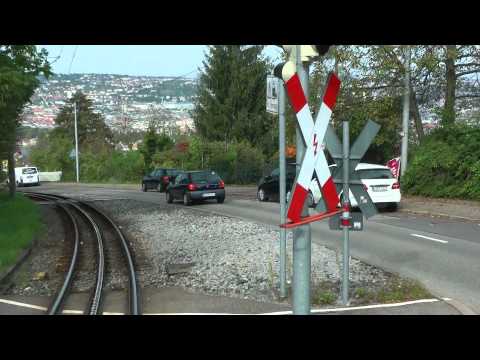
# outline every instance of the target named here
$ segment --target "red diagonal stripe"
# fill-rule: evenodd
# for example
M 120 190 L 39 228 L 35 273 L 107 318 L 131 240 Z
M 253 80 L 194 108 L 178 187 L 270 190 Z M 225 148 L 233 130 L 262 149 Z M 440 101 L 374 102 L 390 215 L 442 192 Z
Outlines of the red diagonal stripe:
M 300 80 L 296 72 L 286 83 L 287 92 L 289 96 L 293 108 L 296 114 L 306 105 L 307 101 L 302 88 Z
M 323 102 L 331 109 L 329 110 L 333 110 L 334 106 L 335 106 L 341 82 L 339 78 L 337 77 L 335 73 L 331 72 L 329 76 L 327 83 L 327 87 L 323 98 Z
M 332 177 L 329 177 L 327 181 L 325 183 L 322 188 L 322 194 L 328 211 L 335 211 L 339 202 L 339 198 L 337 192 L 336 193 L 336 188 L 334 183 Z
M 304 189 L 302 186 L 297 183 L 295 189 L 293 193 L 292 200 L 290 206 L 288 210 L 287 216 L 291 221 L 296 222 L 300 221 L 301 217 L 301 213 L 306 199 L 308 194 L 308 190 Z

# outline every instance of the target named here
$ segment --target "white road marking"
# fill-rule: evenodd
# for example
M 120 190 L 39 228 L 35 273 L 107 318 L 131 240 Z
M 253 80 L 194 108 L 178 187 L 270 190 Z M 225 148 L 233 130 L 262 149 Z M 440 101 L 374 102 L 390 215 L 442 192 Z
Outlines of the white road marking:
M 398 307 L 415 304 L 422 303 L 431 303 L 441 301 L 438 299 L 421 299 L 423 300 L 418 300 L 399 303 L 385 304 L 370 305 L 353 307 L 334 308 L 322 309 L 312 309 L 310 313 L 317 313 L 340 312 L 366 309 L 383 308 Z M 283 312 L 278 312 L 259 314 L 262 315 L 283 315 L 292 314 L 292 311 L 285 311 Z
M 47 308 L 40 306 L 24 303 L 10 300 L 2 299 L 0 299 L 0 303 L 4 303 L 10 305 L 11 305 L 28 308 L 44 311 L 47 311 Z
M 422 299 L 420 300 L 410 301 L 399 303 L 370 305 L 353 307 L 318 309 L 312 309 L 310 313 L 319 313 L 340 312 L 357 310 L 368 309 L 383 308 L 398 307 L 422 303 L 432 303 L 440 301 L 439 299 Z M 142 315 L 287 315 L 292 314 L 292 311 L 281 311 L 279 312 L 274 312 L 257 314 L 225 313 L 145 313 Z M 43 311 L 47 311 L 47 308 L 40 306 L 4 299 L 0 299 L 1 303 L 34 309 Z M 63 310 L 62 314 L 83 314 L 83 311 L 77 310 Z M 124 313 L 116 312 L 103 312 L 103 315 L 125 315 Z M 451 301 L 451 298 L 441 298 L 445 301 Z
M 431 237 L 430 237 L 417 234 L 409 234 L 412 236 L 422 238 L 429 240 L 434 241 L 445 244 L 449 242 L 445 240 L 436 239 Z
M 84 312 L 79 310 L 64 310 L 63 309 L 62 314 L 67 314 L 80 315 L 84 314 Z

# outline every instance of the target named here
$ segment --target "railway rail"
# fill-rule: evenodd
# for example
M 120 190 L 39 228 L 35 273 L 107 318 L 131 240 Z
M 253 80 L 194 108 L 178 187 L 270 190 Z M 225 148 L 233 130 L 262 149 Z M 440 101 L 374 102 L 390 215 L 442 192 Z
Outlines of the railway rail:
M 62 285 L 56 294 L 48 309 L 47 313 L 51 315 L 61 313 L 63 305 L 70 291 L 79 259 L 80 234 L 80 227 L 74 213 L 75 212 L 82 217 L 91 228 L 96 237 L 96 278 L 94 287 L 85 312 L 90 315 L 98 315 L 102 305 L 106 264 L 105 257 L 105 226 L 103 226 L 104 231 L 102 231 L 102 224 L 107 226 L 118 242 L 127 268 L 129 285 L 128 292 L 129 314 L 133 315 L 137 315 L 141 314 L 138 284 L 133 257 L 125 237 L 118 225 L 105 213 L 93 205 L 79 200 L 57 195 L 33 192 L 25 192 L 25 195 L 35 199 L 53 202 L 60 209 L 65 213 L 69 223 L 73 240 L 73 247 L 69 265 L 64 278 Z

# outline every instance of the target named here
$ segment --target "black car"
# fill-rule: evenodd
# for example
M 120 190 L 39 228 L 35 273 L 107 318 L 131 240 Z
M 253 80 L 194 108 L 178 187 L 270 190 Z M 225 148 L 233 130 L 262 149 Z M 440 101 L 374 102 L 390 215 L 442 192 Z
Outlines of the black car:
M 269 175 L 262 177 L 258 184 L 257 191 L 257 196 L 258 200 L 263 201 L 279 201 L 279 178 L 280 172 L 279 168 L 275 168 Z M 293 162 L 293 164 L 287 164 L 286 169 L 286 188 L 287 194 L 291 190 L 296 174 L 296 166 Z
M 175 181 L 168 186 L 166 193 L 167 202 L 171 203 L 175 200 L 183 200 L 184 205 L 191 205 L 193 201 L 201 201 L 209 199 L 216 199 L 218 203 L 223 203 L 225 198 L 224 181 L 213 171 L 204 171 L 190 171 L 182 173 L 175 178 Z
M 160 192 L 165 192 L 167 187 L 169 183 L 174 181 L 175 177 L 180 174 L 183 170 L 174 169 L 158 168 L 153 171 L 149 174 L 144 177 L 142 181 L 142 191 L 146 192 L 151 189 L 155 189 Z
M 280 172 L 279 168 L 275 168 L 269 175 L 262 177 L 258 184 L 257 189 L 257 199 L 260 201 L 275 201 L 279 202 L 280 198 L 279 197 L 280 193 L 279 178 Z M 286 188 L 287 198 L 289 192 L 290 192 L 296 177 L 296 163 L 288 163 L 286 167 Z M 309 192 L 308 199 L 308 205 L 313 207 L 314 203 L 313 196 L 311 192 Z

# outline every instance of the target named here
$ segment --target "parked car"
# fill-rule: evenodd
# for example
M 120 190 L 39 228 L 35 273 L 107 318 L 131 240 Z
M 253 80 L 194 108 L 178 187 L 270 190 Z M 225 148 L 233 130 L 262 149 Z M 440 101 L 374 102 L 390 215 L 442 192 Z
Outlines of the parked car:
M 37 168 L 32 166 L 27 166 L 23 167 L 16 167 L 15 170 L 15 175 L 16 185 L 19 186 L 33 185 L 38 186 L 40 185 L 39 172 Z
M 355 170 L 358 173 L 361 180 L 373 203 L 379 208 L 387 208 L 393 211 L 397 209 L 401 199 L 400 185 L 398 181 L 394 176 L 390 168 L 386 166 L 366 163 L 359 163 Z M 319 189 L 314 189 L 314 203 L 317 204 L 321 198 L 321 190 L 317 187 Z M 350 190 L 349 195 L 350 202 L 352 207 L 358 207 L 358 203 Z M 330 165 L 331 171 L 333 171 L 336 165 Z M 343 191 L 341 191 L 339 195 L 341 195 Z
M 378 208 L 387 207 L 391 210 L 396 210 L 401 200 L 400 184 L 387 166 L 364 163 L 359 163 L 356 168 L 365 189 L 371 197 L 372 202 L 376 204 Z M 274 169 L 271 174 L 260 181 L 257 192 L 257 198 L 261 201 L 274 200 L 279 201 L 279 169 Z M 310 207 L 316 207 L 322 196 L 319 183 L 316 177 L 314 176 L 311 183 L 307 200 Z M 292 186 L 295 179 L 295 163 L 287 165 L 286 189 L 287 193 L 286 199 L 288 203 Z M 352 207 L 358 207 L 357 201 L 350 190 L 349 197 Z M 331 172 L 337 165 L 330 165 Z
M 360 178 L 372 200 L 372 202 L 376 204 L 377 208 L 381 208 L 386 207 L 393 211 L 397 209 L 401 199 L 400 183 L 398 181 L 394 176 L 390 168 L 386 166 L 366 163 L 359 163 L 356 168 L 355 171 L 359 173 Z M 349 196 L 352 207 L 357 207 L 358 205 L 350 190 Z
M 279 185 L 279 175 L 280 173 L 279 168 L 275 168 L 269 175 L 261 178 L 257 186 L 257 199 L 260 201 L 279 201 L 280 186 Z M 316 205 L 315 199 L 318 200 L 321 196 L 317 179 L 314 174 L 307 199 L 309 206 L 312 207 Z M 296 172 L 296 163 L 288 163 L 286 167 L 286 190 L 287 194 L 290 192 L 295 180 Z
M 174 169 L 158 168 L 160 169 L 156 169 L 149 174 L 145 176 L 142 181 L 142 191 L 146 192 L 151 189 L 155 189 L 160 192 L 165 192 L 167 187 L 170 182 L 174 181 L 175 177 L 182 172 L 182 170 Z
M 203 170 L 201 171 L 190 171 L 181 173 L 176 177 L 174 182 L 170 183 L 166 192 L 166 198 L 168 203 L 171 203 L 175 200 L 183 200 L 184 205 L 190 205 L 195 201 L 200 201 L 212 199 L 216 199 L 218 203 L 223 203 L 225 198 L 224 181 L 220 178 L 216 172 L 208 170 Z

